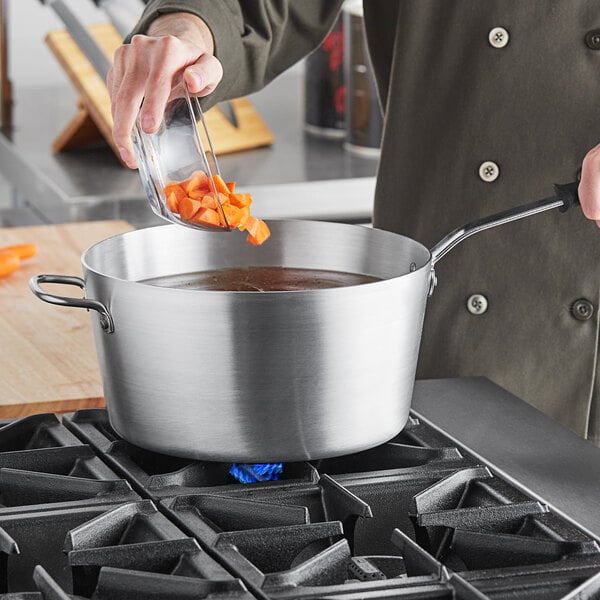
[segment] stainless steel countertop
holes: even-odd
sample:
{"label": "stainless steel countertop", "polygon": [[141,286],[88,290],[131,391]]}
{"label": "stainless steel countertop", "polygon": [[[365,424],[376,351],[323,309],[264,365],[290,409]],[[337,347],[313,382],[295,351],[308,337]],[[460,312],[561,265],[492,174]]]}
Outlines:
{"label": "stainless steel countertop", "polygon": [[515,396],[484,378],[461,378],[457,379],[424,380],[416,382],[412,405],[415,416],[440,429],[458,443],[465,446],[472,454],[490,464],[496,473],[548,505],[561,515],[587,530],[589,534],[600,540],[600,448],[576,435]]}
{"label": "stainless steel countertop", "polygon": [[[305,132],[303,124],[303,77],[301,72],[293,71],[283,75],[263,90],[249,97],[275,135],[273,146],[219,156],[221,170],[227,179],[236,180],[239,186],[253,195],[256,214],[264,218],[306,218],[370,221],[377,160],[348,153],[341,141],[315,137]],[[121,166],[108,147],[103,144],[54,155],[51,144],[76,111],[77,95],[67,84],[51,88],[18,88],[14,90],[14,127],[10,139],[0,134],[0,172],[18,192],[35,215],[48,222],[76,221],[111,218],[128,218],[135,226],[144,226],[160,222],[150,213],[138,174]]]}

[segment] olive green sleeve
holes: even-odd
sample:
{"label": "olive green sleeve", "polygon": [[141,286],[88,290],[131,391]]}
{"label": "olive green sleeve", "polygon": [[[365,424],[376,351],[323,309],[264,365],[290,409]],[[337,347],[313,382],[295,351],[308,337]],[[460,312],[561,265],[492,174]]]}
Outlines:
{"label": "olive green sleeve", "polygon": [[222,81],[206,103],[213,104],[221,100],[243,96],[260,89],[285,70],[316,48],[333,25],[344,0],[150,0],[140,20],[126,41],[134,34],[146,32],[151,22],[162,14],[176,12],[189,12],[203,19],[213,34],[215,46],[215,55],[223,65],[224,73]]}

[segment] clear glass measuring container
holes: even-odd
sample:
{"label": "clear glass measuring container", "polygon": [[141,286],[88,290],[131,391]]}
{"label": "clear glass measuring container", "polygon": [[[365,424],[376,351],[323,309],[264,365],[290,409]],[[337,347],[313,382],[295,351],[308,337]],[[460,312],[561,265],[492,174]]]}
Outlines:
{"label": "clear glass measuring container", "polygon": [[[148,134],[142,130],[138,117],[132,133],[132,140],[141,179],[151,207],[155,214],[171,222],[198,229],[214,231],[230,231],[240,224],[233,223],[232,210],[224,210],[223,205],[229,190],[222,178],[200,104],[197,98],[190,95],[184,82],[185,96],[171,101],[167,104],[163,118],[156,132]],[[178,187],[185,189],[186,201],[182,198]]]}

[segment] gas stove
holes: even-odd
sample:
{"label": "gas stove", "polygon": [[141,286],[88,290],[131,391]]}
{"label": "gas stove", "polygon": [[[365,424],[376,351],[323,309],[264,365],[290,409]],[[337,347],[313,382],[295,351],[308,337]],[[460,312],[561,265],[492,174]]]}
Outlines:
{"label": "gas stove", "polygon": [[[133,446],[114,433],[104,409],[82,410],[65,415],[41,414],[1,423],[0,434],[0,600],[22,600],[195,598],[252,600],[323,599],[337,600],[420,599],[493,600],[600,598],[600,549],[597,533],[599,494],[575,501],[568,497],[599,489],[600,450],[551,422],[529,406],[484,379],[417,382],[411,416],[404,430],[390,442],[368,451],[337,458],[285,464],[279,480],[240,485],[229,473],[230,464],[201,462],[161,455]],[[580,465],[561,477],[532,462],[532,456],[551,458],[562,444],[561,458]],[[529,452],[540,436],[545,442],[542,453]]]}

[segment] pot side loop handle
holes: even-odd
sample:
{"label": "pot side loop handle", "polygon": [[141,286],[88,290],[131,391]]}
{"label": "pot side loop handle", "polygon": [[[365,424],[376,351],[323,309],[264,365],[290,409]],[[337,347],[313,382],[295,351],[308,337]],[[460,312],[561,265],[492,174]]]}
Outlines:
{"label": "pot side loop handle", "polygon": [[102,328],[107,333],[114,333],[114,321],[107,308],[100,302],[96,300],[85,298],[78,298],[54,295],[46,292],[41,288],[41,284],[50,283],[68,285],[74,285],[84,290],[86,285],[82,278],[75,276],[71,276],[48,274],[40,274],[32,277],[29,282],[30,289],[36,296],[45,302],[61,306],[74,307],[78,307],[98,311]]}
{"label": "pot side loop handle", "polygon": [[430,249],[432,270],[438,261],[457,245],[472,235],[488,229],[514,221],[556,208],[561,212],[565,212],[575,205],[579,203],[578,190],[579,180],[566,184],[554,184],[555,195],[547,198],[506,210],[471,222],[462,227],[456,229],[447,235],[439,242]]}

